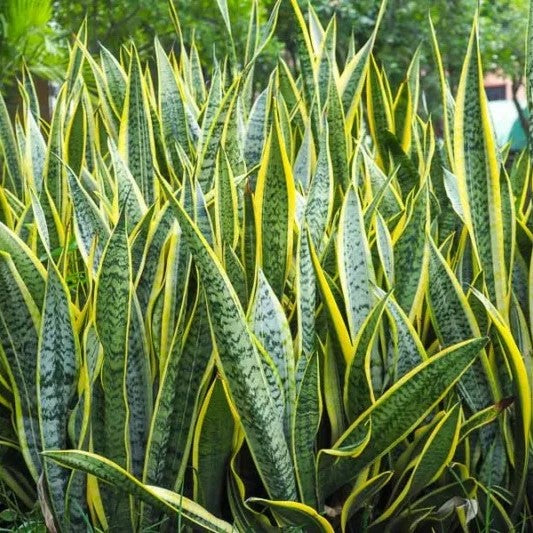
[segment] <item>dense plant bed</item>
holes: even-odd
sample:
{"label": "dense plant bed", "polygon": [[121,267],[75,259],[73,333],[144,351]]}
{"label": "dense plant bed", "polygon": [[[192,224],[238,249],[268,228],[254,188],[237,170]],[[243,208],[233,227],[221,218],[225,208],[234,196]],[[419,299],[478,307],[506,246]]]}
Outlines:
{"label": "dense plant bed", "polygon": [[[23,103],[13,121],[0,102],[0,141],[4,158],[0,203],[0,495],[9,509],[3,520],[15,521],[36,506],[50,531],[175,531],[186,528],[220,531],[409,531],[531,528],[527,488],[531,413],[531,245],[533,236],[530,158],[523,153],[506,169],[507,152],[494,144],[484,89],[475,21],[456,98],[451,97],[435,37],[434,56],[441,75],[442,110],[422,111],[418,55],[414,57],[403,84],[393,89],[372,55],[374,37],[341,65],[336,58],[334,20],[323,28],[312,9],[306,19],[294,1],[294,28],[299,32],[299,64],[289,66],[281,59],[266,88],[254,86],[254,63],[275,28],[276,10],[265,28],[251,20],[246,56],[219,60],[206,80],[195,47],[166,54],[156,40],[154,70],[142,66],[132,45],[117,59],[104,49],[94,58],[85,51],[85,27],[73,45],[67,80],[59,92],[50,125],[42,121],[30,76],[21,85]],[[444,115],[438,138],[431,115]],[[223,1],[220,10],[231,30]]]}

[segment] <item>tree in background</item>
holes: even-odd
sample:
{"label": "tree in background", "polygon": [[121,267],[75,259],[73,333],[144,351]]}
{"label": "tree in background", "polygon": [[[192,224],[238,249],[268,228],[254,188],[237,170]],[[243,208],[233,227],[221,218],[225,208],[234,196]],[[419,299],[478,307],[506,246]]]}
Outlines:
{"label": "tree in background", "polygon": [[1,0],[0,5],[0,62],[2,69],[0,80],[0,92],[6,92],[14,86],[16,78],[20,73],[24,64],[33,74],[46,79],[55,79],[60,78],[65,66],[66,50],[65,42],[61,38],[57,25],[54,25],[52,0]]}
{"label": "tree in background", "polygon": [[[428,14],[430,14],[439,35],[439,43],[446,62],[447,69],[452,78],[458,78],[463,60],[463,53],[468,37],[477,0],[389,0],[373,52],[381,63],[386,64],[390,81],[395,85],[401,82],[417,47],[421,45],[421,63],[426,71],[432,70],[433,64]],[[381,0],[360,0],[349,2],[338,0],[311,0],[311,4],[321,20],[328,20],[332,15],[336,17],[337,27],[338,51],[348,50],[351,38],[357,48],[361,48],[371,35],[377,18]],[[296,51],[294,24],[291,5],[288,1],[282,3],[277,32],[278,38],[292,51]],[[298,0],[304,11],[307,5],[307,0]],[[270,5],[274,5],[274,0],[268,0]],[[345,57],[338,57],[342,62]]]}
{"label": "tree in background", "polygon": [[[463,60],[463,54],[468,38],[478,0],[389,0],[388,5],[375,46],[375,55],[385,64],[392,82],[397,84],[401,81],[417,47],[421,44],[421,63],[426,71],[432,70],[433,62],[428,15],[430,15],[437,32],[445,66],[453,86],[457,84]],[[486,62],[485,69],[500,69],[512,78],[521,79],[524,69],[524,40],[527,18],[527,0],[483,0],[480,6],[481,42]],[[340,0],[311,0],[311,4],[321,19],[326,21],[335,14],[337,21],[338,50],[347,50],[352,36],[357,47],[362,47],[374,28],[381,0],[360,0],[348,2]],[[290,2],[282,2],[277,34],[279,39],[288,45],[289,49],[295,50],[293,17]],[[305,9],[307,1],[299,0],[300,5]],[[268,0],[271,7],[275,0]]]}
{"label": "tree in background", "polygon": [[[75,33],[86,16],[88,24],[88,47],[90,51],[97,52],[100,42],[113,53],[119,53],[120,47],[131,39],[135,42],[141,58],[147,58],[153,56],[153,40],[156,35],[165,48],[171,48],[177,41],[177,35],[169,14],[169,0],[81,0],[67,1],[57,0],[54,5],[55,9],[55,19],[60,27],[65,29],[67,33]],[[230,45],[224,22],[214,0],[174,0],[174,5],[179,17],[185,45],[190,46],[194,40],[205,69],[209,70],[213,65],[213,56],[222,57],[230,54]],[[244,56],[248,23],[254,0],[227,0],[237,55],[240,58]],[[278,41],[270,45],[262,61],[268,63],[265,68],[271,67],[281,47]],[[267,1],[259,0],[259,20],[265,21],[269,14]]]}
{"label": "tree in background", "polygon": [[[101,42],[115,54],[130,39],[134,40],[141,56],[145,59],[152,55],[154,35],[158,36],[164,47],[168,49],[178,41],[169,13],[167,0],[5,0],[0,5],[0,57],[3,67],[0,89],[13,82],[15,72],[19,72],[23,60],[39,75],[49,78],[58,76],[61,72],[60,51],[69,36],[75,34],[86,16],[88,23],[88,48],[95,53]],[[414,52],[420,44],[420,68],[425,77],[423,85],[429,108],[433,108],[432,102],[438,102],[438,91],[432,54],[428,13],[433,19],[451,88],[456,86],[460,73],[462,57],[478,0],[390,0],[376,43],[375,52],[378,60],[387,66],[391,83],[395,86],[401,82]],[[526,0],[482,0],[480,8],[482,44],[487,69],[500,70],[512,79],[515,96],[522,82],[524,67],[523,45],[527,15]],[[195,41],[206,72],[213,66],[213,54],[222,57],[230,52],[230,44],[222,17],[214,0],[173,0],[182,25],[183,38],[188,46]],[[339,61],[352,42],[360,48],[369,37],[374,26],[381,0],[309,0],[322,21],[336,15]],[[297,57],[295,38],[295,22],[290,0],[282,0],[276,37],[264,52],[256,70],[259,83],[266,84],[266,75],[283,51],[295,61]],[[244,55],[246,33],[253,0],[227,0],[237,57],[241,59]],[[276,0],[258,0],[260,21],[266,21]],[[305,11],[308,0],[298,0]]]}
{"label": "tree in background", "polygon": [[100,42],[113,53],[118,53],[122,45],[133,39],[141,55],[145,54],[152,48],[154,36],[158,35],[162,41],[173,41],[175,37],[174,29],[170,19],[167,0],[54,0],[54,19],[66,37],[75,34],[85,18],[89,27],[88,38],[88,49],[92,52],[98,52]]}
{"label": "tree in background", "polygon": [[[426,104],[434,116],[439,114],[434,111],[439,108],[439,89],[433,54],[428,14],[432,18],[450,85],[453,91],[458,83],[472,21],[478,4],[478,0],[388,0],[388,4],[374,48],[374,52],[379,62],[385,65],[391,84],[396,87],[403,80],[416,48],[420,46],[420,67],[424,78],[423,87]],[[485,71],[498,71],[513,81],[513,95],[523,128],[527,126],[527,119],[516,96],[523,83],[525,65],[524,48],[527,19],[527,0],[481,0],[479,8],[481,40]],[[357,48],[362,47],[373,31],[382,0],[358,0],[349,2],[340,0],[310,0],[311,4],[321,20],[327,20],[335,14],[337,23],[338,51],[348,50],[351,38]],[[284,43],[290,54],[296,56],[295,28],[290,1],[282,2],[277,34],[278,39]],[[298,0],[304,10],[308,0]],[[268,0],[271,7],[275,0]]]}
{"label": "tree in background", "polygon": [[524,102],[519,102],[517,96],[518,92],[524,83],[525,65],[525,41],[528,7],[528,0],[500,0],[496,2],[485,2],[481,11],[482,37],[482,43],[486,59],[486,68],[499,71],[511,79],[513,100],[524,132],[528,132],[528,118],[523,108]]}

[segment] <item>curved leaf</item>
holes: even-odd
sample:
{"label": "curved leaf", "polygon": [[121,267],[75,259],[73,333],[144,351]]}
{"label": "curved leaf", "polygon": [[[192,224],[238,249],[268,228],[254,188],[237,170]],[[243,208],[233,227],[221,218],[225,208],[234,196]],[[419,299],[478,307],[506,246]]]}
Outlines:
{"label": "curved leaf", "polygon": [[89,452],[75,450],[55,451],[48,450],[44,455],[64,466],[84,471],[105,481],[151,505],[175,517],[181,517],[192,526],[215,532],[232,532],[234,528],[229,524],[213,516],[196,503],[181,495],[161,488],[144,485],[138,481],[118,465],[108,459]]}
{"label": "curved leaf", "polygon": [[315,510],[308,506],[301,503],[286,501],[274,501],[261,498],[249,498],[247,502],[253,504],[260,504],[264,505],[272,511],[275,516],[279,517],[279,520],[284,524],[295,526],[302,528],[307,532],[312,533],[333,533],[334,531],[332,527],[327,520],[318,514]]}
{"label": "curved leaf", "polygon": [[[350,446],[361,439],[361,428],[370,421],[372,428],[370,442],[356,459],[339,458],[333,466],[319,471],[320,487],[323,496],[327,496],[354,477],[364,468],[384,455],[415,428],[450,389],[473,362],[486,343],[485,337],[457,344],[422,363],[404,376],[355,421],[334,445],[334,449]],[[351,474],[347,476],[346,472],[348,468]]]}

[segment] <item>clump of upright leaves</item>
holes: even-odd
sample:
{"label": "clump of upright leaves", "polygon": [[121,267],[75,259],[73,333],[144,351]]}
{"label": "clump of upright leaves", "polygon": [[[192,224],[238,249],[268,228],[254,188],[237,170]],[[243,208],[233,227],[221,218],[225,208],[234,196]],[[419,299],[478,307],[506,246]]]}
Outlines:
{"label": "clump of upright leaves", "polygon": [[[311,6],[305,14],[293,0],[293,26],[297,30],[298,64],[280,62],[264,88],[254,84],[255,61],[275,31],[278,3],[264,26],[253,9],[243,58],[232,45],[230,58],[216,58],[210,80],[205,79],[196,45],[167,53],[156,40],[154,70],[141,63],[134,45],[115,57],[103,47],[96,57],[87,53],[84,27],[71,49],[68,79],[60,89],[50,125],[42,122],[31,78],[21,88],[24,104],[13,120],[0,102],[1,187],[0,194],[0,482],[18,507],[39,505],[49,530],[179,531],[184,527],[212,531],[259,531],[286,528],[302,531],[465,530],[471,526],[503,530],[531,527],[528,497],[531,417],[532,281],[531,165],[528,153],[520,154],[510,167],[507,153],[495,145],[483,83],[477,26],[475,19],[455,99],[449,91],[435,33],[433,42],[447,120],[442,140],[430,119],[418,112],[421,88],[417,53],[400,87],[390,87],[386,70],[371,53],[385,5],[381,7],[373,37],[343,63],[337,61],[335,20],[324,25]],[[230,45],[234,37],[225,1],[218,5]],[[177,13],[170,11],[180,38]]]}

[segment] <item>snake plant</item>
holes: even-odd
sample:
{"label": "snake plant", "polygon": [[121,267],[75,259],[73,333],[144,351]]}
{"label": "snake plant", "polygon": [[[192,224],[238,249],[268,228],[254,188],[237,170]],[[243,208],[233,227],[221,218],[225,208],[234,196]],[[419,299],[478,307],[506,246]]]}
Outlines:
{"label": "snake plant", "polygon": [[[194,43],[168,52],[155,40],[153,65],[141,65],[134,45],[125,46],[118,58],[103,47],[97,56],[86,51],[87,28],[83,26],[71,49],[67,79],[60,88],[49,124],[42,118],[31,77],[20,86],[22,104],[13,118],[0,100],[0,486],[22,507],[39,506],[49,531],[303,531],[307,532],[512,530],[532,528],[530,451],[533,312],[533,228],[531,155],[527,151],[513,158],[495,142],[483,84],[477,18],[474,22],[456,94],[448,85],[435,31],[432,44],[442,92],[442,108],[423,112],[420,64],[416,53],[401,85],[393,88],[373,49],[385,3],[367,45],[338,62],[335,19],[324,26],[311,6],[306,13],[292,0],[299,61],[292,65],[281,59],[264,87],[254,81],[257,60],[275,30],[279,1],[265,26],[252,10],[246,49],[216,60],[208,80]],[[231,41],[231,23],[224,0],[217,1]],[[179,38],[180,19],[170,10]]]}

